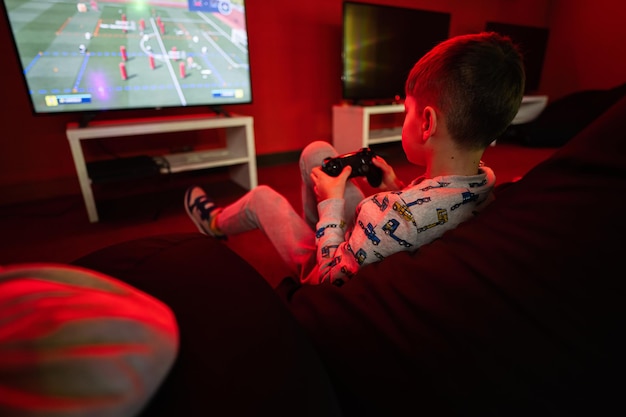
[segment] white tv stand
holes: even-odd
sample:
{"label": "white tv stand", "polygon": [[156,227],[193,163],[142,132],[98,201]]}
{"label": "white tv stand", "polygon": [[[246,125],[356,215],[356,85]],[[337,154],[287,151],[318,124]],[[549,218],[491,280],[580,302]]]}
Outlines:
{"label": "white tv stand", "polygon": [[381,129],[370,129],[371,116],[378,114],[404,113],[404,104],[392,104],[390,105],[358,106],[359,105],[333,105],[333,145],[340,154],[354,151],[371,145],[401,140],[402,125],[391,128]]}
{"label": "white tv stand", "polygon": [[135,135],[144,135],[210,129],[226,129],[226,148],[176,153],[163,156],[169,166],[160,170],[163,174],[218,167],[228,167],[232,180],[248,190],[258,185],[253,124],[253,118],[249,116],[236,116],[228,117],[209,114],[195,116],[185,116],[157,119],[139,119],[127,122],[100,123],[85,127],[79,127],[78,123],[71,123],[67,125],[66,133],[72,154],[88,216],[90,222],[98,222],[99,218],[82,148],[81,141],[100,138],[129,137]]}

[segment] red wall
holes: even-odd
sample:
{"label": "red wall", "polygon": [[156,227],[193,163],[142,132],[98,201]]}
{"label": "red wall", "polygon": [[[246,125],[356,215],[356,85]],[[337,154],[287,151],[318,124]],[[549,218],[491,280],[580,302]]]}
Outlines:
{"label": "red wall", "polygon": [[549,12],[549,24],[551,31],[542,80],[542,88],[551,100],[572,92],[585,89],[608,89],[626,83],[626,2],[619,0],[552,0]]}
{"label": "red wall", "polygon": [[[254,104],[229,107],[229,111],[254,116],[257,154],[261,155],[300,150],[313,139],[332,139],[331,107],[341,100],[340,71],[341,18],[342,0],[295,1],[291,0],[247,0],[248,22]],[[452,14],[451,35],[480,31],[487,20],[551,27],[551,36],[542,90],[556,96],[590,87],[610,87],[625,81],[626,65],[623,58],[618,63],[612,58],[617,55],[600,51],[626,48],[621,40],[626,38],[626,25],[622,24],[624,7],[617,13],[614,5],[622,3],[618,0],[482,0],[381,0],[376,3],[448,12]],[[0,205],[46,197],[80,193],[65,133],[65,124],[73,119],[67,116],[33,117],[22,88],[17,61],[10,48],[5,48],[1,86],[4,110],[0,114],[3,130],[0,140]],[[0,44],[10,46],[9,29],[4,24],[0,30]],[[189,108],[175,111],[161,111],[159,115],[190,114]],[[131,116],[149,116],[150,112],[137,112]]]}

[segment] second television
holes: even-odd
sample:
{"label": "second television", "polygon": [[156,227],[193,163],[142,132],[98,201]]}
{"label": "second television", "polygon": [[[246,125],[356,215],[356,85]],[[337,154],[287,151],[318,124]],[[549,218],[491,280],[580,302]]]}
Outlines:
{"label": "second television", "polygon": [[450,13],[348,1],[344,1],[343,7],[342,76],[342,98],[355,104],[387,104],[404,99],[404,84],[409,72],[417,60],[438,43],[449,38]]}

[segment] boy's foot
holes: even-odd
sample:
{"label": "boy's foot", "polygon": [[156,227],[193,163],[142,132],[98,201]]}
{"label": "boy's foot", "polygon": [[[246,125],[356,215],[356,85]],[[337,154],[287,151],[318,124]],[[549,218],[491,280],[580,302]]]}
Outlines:
{"label": "boy's foot", "polygon": [[185,208],[187,213],[201,233],[218,238],[225,239],[225,235],[216,230],[214,222],[215,217],[222,209],[217,207],[214,201],[207,196],[203,189],[197,186],[192,186],[185,192]]}

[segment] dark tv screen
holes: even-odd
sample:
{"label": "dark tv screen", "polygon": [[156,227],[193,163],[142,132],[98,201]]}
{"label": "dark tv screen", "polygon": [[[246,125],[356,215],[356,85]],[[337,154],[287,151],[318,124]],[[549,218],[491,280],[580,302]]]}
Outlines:
{"label": "dark tv screen", "polygon": [[245,5],[243,0],[179,0],[157,1],[145,0],[83,1],[3,0],[3,6],[23,75],[25,88],[35,114],[45,114],[69,112],[98,112],[108,110],[154,109],[193,106],[220,107],[224,105],[251,103],[252,98]]}
{"label": "dark tv screen", "polygon": [[342,89],[343,99],[357,103],[364,102],[384,103],[391,102],[404,98],[404,84],[411,69],[418,60],[435,45],[449,37],[449,32],[451,15],[447,13],[416,9],[346,1],[343,5],[342,80]]}
{"label": "dark tv screen", "polygon": [[498,22],[487,22],[485,26],[485,31],[493,31],[510,37],[513,42],[517,44],[524,58],[526,77],[525,94],[530,94],[539,90],[542,72],[549,34],[549,29],[540,27],[513,24]]}

